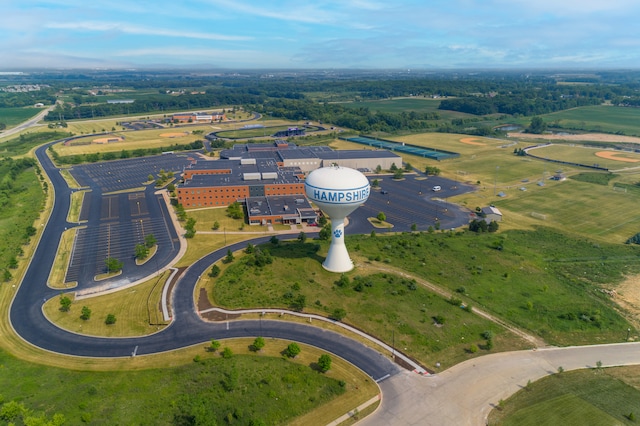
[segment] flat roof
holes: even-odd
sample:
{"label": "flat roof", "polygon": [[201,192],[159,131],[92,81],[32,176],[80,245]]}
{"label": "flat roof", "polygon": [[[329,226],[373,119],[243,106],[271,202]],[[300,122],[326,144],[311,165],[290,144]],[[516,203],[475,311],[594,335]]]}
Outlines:
{"label": "flat roof", "polygon": [[310,209],[313,212],[311,205],[304,195],[300,195],[257,197],[248,197],[246,200],[247,210],[249,218],[257,216],[273,216],[277,215],[288,216],[297,216],[302,212],[309,214]]}

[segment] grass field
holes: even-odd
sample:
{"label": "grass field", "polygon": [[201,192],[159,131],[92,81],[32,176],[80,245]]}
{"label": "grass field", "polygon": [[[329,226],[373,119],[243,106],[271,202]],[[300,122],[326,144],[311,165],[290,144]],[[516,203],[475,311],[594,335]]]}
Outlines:
{"label": "grass field", "polygon": [[20,108],[0,108],[0,122],[6,124],[8,128],[13,127],[25,121],[41,112],[43,110],[40,108],[28,107],[22,107]]}
{"label": "grass field", "polygon": [[[164,283],[169,275],[168,271],[159,276],[153,277],[145,283],[113,293],[74,301],[69,312],[60,311],[59,297],[50,298],[45,304],[43,309],[48,319],[60,327],[70,331],[90,335],[109,337],[138,336],[154,333],[167,324],[163,319],[159,304]],[[92,311],[90,320],[82,320],[80,316],[82,306],[88,306]],[[105,324],[105,320],[108,314],[114,314],[117,320],[115,324],[109,325]]]}
{"label": "grass field", "polygon": [[628,417],[631,412],[636,416],[640,413],[640,389],[637,382],[640,375],[640,369],[635,366],[601,369],[579,370],[546,377],[530,385],[506,400],[502,410],[494,409],[489,416],[489,424],[507,426],[514,425],[522,426],[533,425],[537,426],[574,425],[593,425],[636,424]]}
{"label": "grass field", "polygon": [[577,108],[548,114],[541,116],[544,120],[552,126],[555,120],[562,127],[568,129],[575,129],[585,131],[616,133],[632,136],[640,136],[640,109],[636,108],[631,108],[608,106],[590,106]]}
{"label": "grass field", "polygon": [[[262,248],[270,251],[274,259],[273,264],[260,267],[247,264],[253,256],[245,257],[228,266],[220,278],[214,280],[205,275],[200,285],[205,287],[213,304],[230,308],[260,307],[297,309],[296,304],[304,298],[304,311],[325,316],[332,316],[336,309],[344,309],[346,313],[345,321],[381,339],[390,345],[394,343],[408,354],[431,366],[438,362],[445,367],[486,352],[473,353],[469,350],[472,343],[481,346],[485,343],[481,334],[489,329],[495,336],[495,351],[527,347],[524,343],[508,333],[501,327],[466,311],[409,280],[390,273],[382,272],[374,266],[360,265],[355,273],[346,274],[350,283],[336,285],[340,277],[323,269],[320,265],[327,247],[324,243],[321,248],[315,242],[303,244],[292,242],[275,246],[268,244]],[[446,319],[444,325],[438,326],[433,318],[441,315]]]}
{"label": "grass field", "polygon": [[477,116],[470,114],[438,109],[441,100],[437,99],[415,98],[399,98],[397,99],[370,101],[350,102],[340,103],[343,107],[358,108],[367,108],[373,111],[378,111],[388,113],[399,113],[405,111],[413,111],[421,113],[438,113],[441,120],[449,120],[459,118],[477,118]]}
{"label": "grass field", "polygon": [[549,343],[559,345],[583,344],[621,341],[620,330],[626,330],[629,325],[616,310],[614,303],[599,291],[600,287],[613,288],[628,274],[636,274],[640,269],[637,247],[602,243],[585,244],[584,238],[576,238],[544,228],[539,228],[534,231],[507,231],[496,234],[452,233],[438,233],[415,236],[377,237],[353,236],[350,244],[359,247],[359,254],[368,259],[380,259],[452,291],[460,292],[470,299],[471,303],[484,307],[501,318],[539,335]]}
{"label": "grass field", "polygon": [[[596,164],[600,167],[607,168],[612,171],[632,167],[640,167],[640,154],[636,153],[616,150],[603,150],[603,148],[586,147],[579,145],[554,144],[542,147],[530,151],[532,155],[554,160],[567,161],[588,165],[592,165]],[[603,152],[614,154],[617,158],[632,160],[636,162],[626,161],[621,161],[613,159],[604,158],[595,154]],[[557,165],[561,169],[564,165]],[[640,169],[636,172],[640,174]]]}
{"label": "grass field", "polygon": [[265,137],[270,136],[279,131],[285,131],[292,127],[304,126],[300,124],[291,123],[278,125],[274,126],[272,123],[268,123],[268,127],[244,129],[241,128],[228,130],[218,132],[218,136],[224,138],[243,139]]}
{"label": "grass field", "polygon": [[222,359],[219,354],[204,350],[204,345],[197,349],[199,361],[163,369],[151,369],[140,371],[89,372],[60,369],[23,362],[1,351],[0,358],[4,373],[0,377],[5,402],[16,401],[37,414],[51,418],[55,412],[63,415],[68,424],[178,424],[186,417],[200,418],[199,424],[213,418],[218,425],[226,423],[226,419],[238,424],[248,424],[252,420],[265,422],[255,424],[287,424],[293,421],[297,424],[326,424],[378,393],[377,386],[362,373],[351,368],[343,361],[334,356],[331,370],[324,375],[310,368],[322,352],[301,344],[302,351],[295,361],[283,359],[279,354],[289,342],[267,339],[265,348],[259,354],[250,354],[248,348],[253,340],[239,339],[231,341],[222,341],[223,347],[230,347],[235,355],[229,359]]}

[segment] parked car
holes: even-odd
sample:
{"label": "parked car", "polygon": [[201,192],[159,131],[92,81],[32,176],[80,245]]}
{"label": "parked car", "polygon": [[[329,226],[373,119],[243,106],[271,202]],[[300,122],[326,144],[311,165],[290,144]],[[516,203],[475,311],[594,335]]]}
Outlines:
{"label": "parked car", "polygon": [[436,192],[437,192],[441,190],[441,186],[435,186],[431,189]]}

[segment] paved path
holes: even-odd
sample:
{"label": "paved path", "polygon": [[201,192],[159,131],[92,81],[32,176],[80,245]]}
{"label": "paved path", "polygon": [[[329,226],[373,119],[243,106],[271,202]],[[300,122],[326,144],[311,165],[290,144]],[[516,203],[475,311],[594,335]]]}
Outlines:
{"label": "paved path", "polygon": [[640,342],[564,348],[547,348],[534,351],[521,351],[493,354],[466,361],[438,374],[427,376],[420,376],[407,372],[396,375],[380,384],[383,396],[381,405],[377,412],[358,423],[363,426],[448,425],[485,425],[489,412],[501,399],[505,399],[525,386],[529,380],[533,381],[550,374],[556,373],[559,366],[567,370],[595,367],[600,360],[603,367],[640,364]]}

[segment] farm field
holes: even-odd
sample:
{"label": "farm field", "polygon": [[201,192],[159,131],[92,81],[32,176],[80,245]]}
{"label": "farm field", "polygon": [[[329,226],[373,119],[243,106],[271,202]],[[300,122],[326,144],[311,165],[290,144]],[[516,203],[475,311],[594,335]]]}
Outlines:
{"label": "farm field", "polygon": [[629,418],[629,413],[640,413],[640,389],[638,385],[640,370],[637,366],[600,369],[590,369],[565,372],[549,376],[532,383],[505,401],[502,409],[495,409],[490,413],[488,424],[494,426],[508,426],[512,425],[525,426],[554,426],[559,424],[602,425],[630,425],[636,422]]}
{"label": "farm field", "polygon": [[613,133],[618,133],[631,136],[640,136],[640,109],[636,108],[618,107],[601,105],[603,106],[593,106],[581,107],[552,113],[540,116],[553,127],[556,120],[561,128],[589,131]]}
{"label": "farm field", "polygon": [[42,111],[42,108],[28,107],[24,107],[20,108],[0,108],[0,122],[6,124],[8,128],[13,127],[30,118]]}

